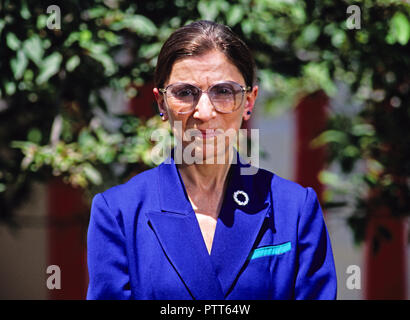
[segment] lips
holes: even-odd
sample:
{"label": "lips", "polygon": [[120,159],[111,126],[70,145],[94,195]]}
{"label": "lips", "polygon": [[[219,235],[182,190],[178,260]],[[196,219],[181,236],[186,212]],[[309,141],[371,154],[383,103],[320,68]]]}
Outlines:
{"label": "lips", "polygon": [[213,129],[207,129],[205,130],[199,130],[201,133],[203,138],[210,138],[216,136],[218,133],[218,131]]}
{"label": "lips", "polygon": [[187,136],[203,138],[203,139],[210,138],[211,138],[220,134],[221,132],[221,130],[216,129],[212,129],[208,128],[206,129],[190,128],[185,131],[185,133]]}

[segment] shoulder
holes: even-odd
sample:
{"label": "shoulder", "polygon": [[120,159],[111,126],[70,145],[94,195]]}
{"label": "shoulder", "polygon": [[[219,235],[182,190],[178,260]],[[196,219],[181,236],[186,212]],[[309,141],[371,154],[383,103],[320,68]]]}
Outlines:
{"label": "shoulder", "polygon": [[310,190],[315,191],[309,187],[306,188],[295,182],[281,177],[275,174],[274,175],[272,181],[271,187],[273,196],[280,197],[289,200],[301,202],[305,201],[309,191]]}
{"label": "shoulder", "polygon": [[272,172],[265,169],[259,168],[257,172],[254,176],[255,186],[258,187],[270,187],[272,192],[273,196],[288,198],[300,198],[304,201],[310,188],[306,188],[295,182],[284,178]]}
{"label": "shoulder", "polygon": [[258,173],[255,176],[255,184],[256,188],[265,188],[269,186],[270,188],[272,200],[274,202],[277,209],[281,208],[294,211],[295,210],[300,211],[311,203],[317,202],[317,196],[315,191],[310,187],[305,187],[293,181],[284,178],[274,173],[264,169],[259,169]]}
{"label": "shoulder", "polygon": [[126,182],[122,184],[114,186],[108,189],[101,193],[106,202],[109,207],[120,207],[129,203],[138,203],[140,199],[142,201],[146,196],[150,194],[150,190],[156,186],[157,177],[157,173],[158,167],[146,170],[137,174]]}
{"label": "shoulder", "polygon": [[285,234],[292,234],[302,236],[310,236],[310,230],[321,232],[324,226],[323,215],[317,195],[313,188],[309,187],[304,187],[297,183],[279,176],[266,170],[262,170],[261,175],[269,176],[271,174],[271,181],[270,186],[272,207],[276,230],[282,230],[284,239],[286,238]]}

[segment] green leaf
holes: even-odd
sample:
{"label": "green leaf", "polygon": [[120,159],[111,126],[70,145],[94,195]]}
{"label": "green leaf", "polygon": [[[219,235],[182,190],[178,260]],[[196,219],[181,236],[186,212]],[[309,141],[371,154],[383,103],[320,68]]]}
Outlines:
{"label": "green leaf", "polygon": [[42,42],[38,35],[34,35],[28,39],[24,42],[23,49],[27,57],[28,57],[38,66],[42,65],[42,60],[44,52],[44,48],[43,47]]}
{"label": "green leaf", "polygon": [[357,124],[352,127],[352,134],[358,136],[372,136],[375,134],[375,130],[373,126],[369,124]]}
{"label": "green leaf", "polygon": [[48,81],[50,77],[54,76],[59,70],[62,59],[62,57],[60,53],[59,52],[55,52],[53,53],[43,60],[40,73],[36,79],[36,83],[40,85]]}
{"label": "green leaf", "polygon": [[202,19],[207,20],[213,21],[218,16],[219,12],[219,7],[218,2],[214,1],[200,0],[197,6],[198,12],[199,12]]}
{"label": "green leaf", "polygon": [[244,34],[248,35],[249,36],[252,32],[254,28],[254,25],[250,19],[245,19],[241,24],[241,28]]}
{"label": "green leaf", "polygon": [[9,32],[6,37],[6,42],[8,47],[14,51],[16,51],[20,48],[21,42],[16,36],[14,33],[10,32]]}
{"label": "green leaf", "polygon": [[367,166],[369,170],[369,172],[374,173],[381,174],[381,173],[384,169],[384,165],[375,159],[368,159],[367,162]]}
{"label": "green leaf", "polygon": [[323,183],[323,184],[335,187],[340,187],[341,185],[341,180],[338,175],[332,172],[325,170],[324,170],[320,172],[318,177],[321,183]]}
{"label": "green leaf", "polygon": [[360,156],[360,150],[356,147],[352,145],[347,145],[349,146],[346,146],[342,153],[345,157],[355,158]]}
{"label": "green leaf", "polygon": [[390,29],[388,34],[386,38],[386,40],[389,44],[393,44],[397,41],[398,42],[402,45],[406,45],[410,38],[410,24],[406,16],[401,12],[397,12],[393,17],[390,22]]}
{"label": "green leaf", "polygon": [[28,20],[31,16],[31,14],[27,6],[27,5],[26,1],[23,1],[21,5],[20,14],[23,19]]}
{"label": "green leaf", "polygon": [[333,96],[336,92],[336,88],[334,83],[330,77],[328,67],[326,62],[319,63],[311,62],[303,67],[303,74],[306,80],[308,85],[311,86],[311,90],[314,91],[319,88],[324,90],[328,96]]}
{"label": "green leaf", "polygon": [[108,8],[103,7],[101,6],[97,6],[99,7],[91,8],[87,11],[87,13],[90,19],[94,19],[102,17],[104,17],[107,13]]}
{"label": "green leaf", "polygon": [[99,171],[95,169],[92,165],[88,164],[85,164],[83,168],[85,176],[94,184],[96,185],[100,185],[102,182],[102,177]]}
{"label": "green leaf", "polygon": [[346,39],[346,35],[344,31],[339,29],[333,33],[331,38],[331,42],[334,47],[339,48],[342,46]]}
{"label": "green leaf", "polygon": [[302,41],[306,44],[310,44],[314,43],[320,34],[320,30],[318,26],[317,25],[312,23],[305,28],[304,29],[302,33],[302,39],[305,41]]}
{"label": "green leaf", "polygon": [[345,144],[348,141],[346,133],[342,132],[343,131],[331,130],[327,130],[322,133],[317,137],[311,141],[311,146],[314,147],[320,147],[332,142],[335,143]]}
{"label": "green leaf", "polygon": [[66,64],[66,69],[68,72],[72,72],[80,63],[80,58],[76,55],[68,59],[67,63]]}
{"label": "green leaf", "polygon": [[151,44],[145,44],[141,45],[139,52],[139,56],[144,58],[149,59],[154,57],[158,55],[162,46],[162,44],[160,43],[155,43]]}
{"label": "green leaf", "polygon": [[64,43],[64,46],[67,47],[68,47],[72,46],[72,44],[78,41],[79,41],[81,32],[71,32],[68,37]]}
{"label": "green leaf", "polygon": [[14,94],[16,90],[16,86],[14,82],[6,82],[5,84],[5,88],[6,94],[10,96]]}
{"label": "green leaf", "polygon": [[145,16],[139,15],[133,15],[126,17],[120,21],[114,23],[110,26],[112,30],[117,31],[124,29],[129,29],[133,31],[139,35],[146,36],[154,36],[157,32],[157,28],[153,22]]}
{"label": "green leaf", "polygon": [[91,57],[96,60],[102,64],[105,70],[104,72],[106,76],[110,76],[115,73],[116,69],[116,65],[113,60],[112,57],[107,54],[98,52],[95,52],[90,54]]}
{"label": "green leaf", "polygon": [[244,8],[240,5],[235,5],[231,6],[228,12],[226,17],[228,25],[233,27],[234,26],[239,22],[240,22],[244,15]]}
{"label": "green leaf", "polygon": [[24,72],[25,71],[28,64],[28,60],[26,56],[22,50],[18,50],[20,51],[17,51],[17,57],[12,59],[10,63],[13,74],[15,79],[18,80],[23,76]]}
{"label": "green leaf", "polygon": [[36,27],[40,30],[45,28],[47,24],[47,16],[44,14],[42,14],[37,17]]}
{"label": "green leaf", "polygon": [[3,20],[0,20],[0,36],[1,34],[3,29],[6,24],[7,23]]}
{"label": "green leaf", "polygon": [[104,32],[104,39],[109,43],[113,45],[117,45],[121,44],[121,41],[119,37],[115,33],[107,31],[108,32]]}
{"label": "green leaf", "polygon": [[38,144],[40,143],[42,138],[42,134],[40,130],[37,128],[33,128],[28,132],[27,139],[29,141]]}
{"label": "green leaf", "polygon": [[79,37],[79,41],[82,46],[84,46],[89,42],[92,40],[92,34],[90,30],[86,29],[81,31],[80,30]]}
{"label": "green leaf", "polygon": [[[291,16],[294,22],[298,24],[302,24],[305,22],[306,18],[305,9],[301,6],[300,5],[298,6],[296,2],[295,4],[294,4],[290,6],[290,10]],[[288,5],[290,4],[288,3],[287,3]]]}

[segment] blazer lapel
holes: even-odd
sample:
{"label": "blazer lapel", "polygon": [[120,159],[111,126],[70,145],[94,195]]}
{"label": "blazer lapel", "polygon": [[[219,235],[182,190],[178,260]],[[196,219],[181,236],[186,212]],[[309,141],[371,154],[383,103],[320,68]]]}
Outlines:
{"label": "blazer lapel", "polygon": [[[241,162],[238,154],[237,159],[237,164],[232,164],[228,178],[228,185],[226,189],[225,197],[218,220],[215,232],[211,254],[211,260],[220,281],[225,298],[229,293],[231,288],[235,280],[239,275],[253,247],[266,216],[270,214],[271,208],[271,198],[270,187],[273,174],[240,175],[240,168],[244,166]],[[239,203],[233,199],[236,191],[244,191],[249,197],[248,203],[244,205],[243,201],[246,200],[243,194],[237,196]]]}
{"label": "blazer lapel", "polygon": [[169,164],[162,163],[158,168],[158,181],[161,212],[153,211],[147,213],[147,216],[158,239],[165,253],[170,261],[185,284],[193,298],[201,300],[210,299],[218,300],[223,299],[223,295],[220,284],[213,267],[207,250],[194,212],[186,194],[186,192],[173,159],[172,158]]}

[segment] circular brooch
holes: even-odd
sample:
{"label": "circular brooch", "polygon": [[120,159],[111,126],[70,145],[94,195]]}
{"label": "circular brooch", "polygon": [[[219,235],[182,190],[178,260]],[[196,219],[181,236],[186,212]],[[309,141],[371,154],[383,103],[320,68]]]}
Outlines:
{"label": "circular brooch", "polygon": [[[247,205],[249,201],[249,197],[248,196],[244,191],[239,190],[235,192],[234,193],[233,197],[235,201],[238,205],[243,206]],[[243,199],[245,200],[241,201],[238,196],[241,195]]]}

